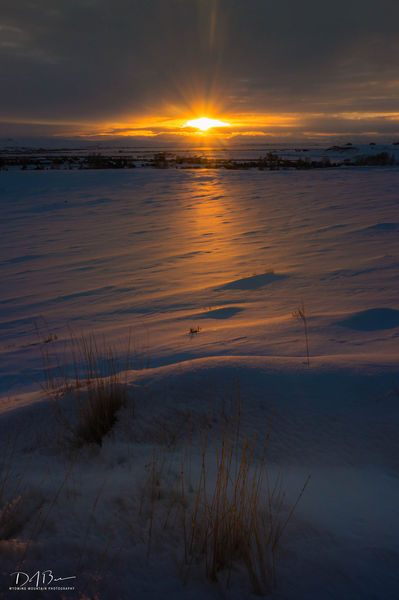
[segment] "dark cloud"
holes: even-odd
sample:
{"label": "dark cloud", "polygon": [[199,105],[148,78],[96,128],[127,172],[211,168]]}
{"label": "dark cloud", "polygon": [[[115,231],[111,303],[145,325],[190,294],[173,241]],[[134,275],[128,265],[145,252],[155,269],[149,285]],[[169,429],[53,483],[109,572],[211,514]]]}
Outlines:
{"label": "dark cloud", "polygon": [[266,0],[59,0],[0,0],[0,74],[3,92],[0,96],[0,110],[4,120],[67,122],[123,121],[124,117],[152,113],[159,114],[192,108],[198,103],[215,105],[225,112],[294,112],[306,113],[367,112],[383,113],[396,111],[399,86],[398,58],[399,54],[399,2],[395,0],[338,0],[330,3],[313,0],[288,0],[279,3]]}

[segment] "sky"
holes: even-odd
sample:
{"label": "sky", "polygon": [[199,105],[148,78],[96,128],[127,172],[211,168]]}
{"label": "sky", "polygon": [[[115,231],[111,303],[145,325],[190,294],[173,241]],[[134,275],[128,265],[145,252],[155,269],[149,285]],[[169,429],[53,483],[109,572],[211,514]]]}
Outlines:
{"label": "sky", "polygon": [[[112,0],[0,0],[0,76],[3,90],[0,96],[0,136],[13,138],[47,136],[87,139],[110,139],[117,136],[135,140],[178,141],[203,136],[229,140],[309,138],[314,139],[324,136],[382,138],[399,137],[399,2],[395,0],[301,0]],[[229,127],[215,128],[204,134],[183,125],[188,120],[205,116],[231,123]]]}

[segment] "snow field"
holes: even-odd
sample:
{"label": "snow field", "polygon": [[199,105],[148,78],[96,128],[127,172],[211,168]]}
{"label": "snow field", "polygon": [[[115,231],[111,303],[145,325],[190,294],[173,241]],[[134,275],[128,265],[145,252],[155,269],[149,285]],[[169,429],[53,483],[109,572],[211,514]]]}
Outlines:
{"label": "snow field", "polygon": [[[214,582],[204,557],[196,553],[187,571],[187,528],[196,506],[202,465],[201,434],[209,427],[206,469],[210,491],[217,481],[224,422],[230,423],[239,397],[248,441],[257,436],[250,475],[261,462],[263,441],[272,422],[266,457],[267,473],[285,496],[275,521],[283,523],[310,473],[311,479],[276,549],[276,582],[271,598],[396,599],[399,590],[398,451],[398,228],[397,170],[386,168],[304,173],[142,172],[1,173],[0,183],[3,212],[1,321],[2,405],[0,436],[3,446],[3,501],[15,500],[15,531],[3,534],[0,547],[4,598],[8,595],[9,575],[24,556],[24,571],[51,569],[60,576],[76,575],[76,590],[65,598],[217,598],[225,588],[229,568],[220,570]],[[104,336],[108,344],[121,349],[130,329],[133,333],[132,352],[136,362],[126,376],[126,403],[100,445],[73,446],[49,399],[33,381],[44,381],[41,351],[61,353],[70,336],[68,324],[74,331]],[[240,552],[234,561],[227,598],[249,597],[256,589]],[[308,319],[310,362],[307,366],[303,323],[291,315],[303,304]],[[73,414],[74,394],[59,398],[63,409]],[[268,505],[265,486],[258,503]],[[182,463],[186,485],[182,498]],[[201,328],[197,334],[188,335],[189,328]],[[72,361],[64,365],[73,374]]]}

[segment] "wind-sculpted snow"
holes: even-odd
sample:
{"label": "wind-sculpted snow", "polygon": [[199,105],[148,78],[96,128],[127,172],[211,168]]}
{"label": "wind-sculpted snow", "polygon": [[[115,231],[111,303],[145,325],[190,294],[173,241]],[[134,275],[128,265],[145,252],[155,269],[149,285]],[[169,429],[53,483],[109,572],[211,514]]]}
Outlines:
{"label": "wind-sculpted snow", "polygon": [[[220,455],[215,446],[239,407],[243,431],[254,441],[252,463],[259,465],[264,440],[270,430],[266,461],[270,480],[284,494],[283,515],[286,519],[309,473],[313,476],[282,538],[276,588],[269,597],[278,600],[347,600],[360,599],[397,600],[399,587],[398,454],[399,399],[399,294],[397,228],[399,175],[396,168],[297,172],[149,171],[0,172],[1,248],[0,348],[1,368],[0,443],[6,450],[15,431],[10,475],[19,491],[6,507],[8,511],[25,501],[11,536],[0,539],[0,597],[25,550],[24,572],[51,569],[59,576],[76,576],[82,597],[217,600],[223,583],[208,581],[199,559],[185,575],[184,513],[189,523],[201,466],[205,430],[209,436],[207,484],[211,488]],[[99,446],[70,447],[64,418],[78,420],[87,389],[75,383],[81,366],[67,349],[73,335],[95,335],[118,351],[130,346],[131,361],[116,358],[127,399]],[[236,600],[251,596],[244,565],[236,563],[231,574],[234,584],[225,597]],[[53,361],[53,371],[47,371],[48,394],[44,393],[43,359]],[[4,514],[0,491],[0,526]],[[59,368],[63,376],[51,383]]]}
{"label": "wind-sculpted snow", "polygon": [[390,222],[392,223],[379,223],[368,228],[369,231],[382,232],[394,232],[399,231],[399,223],[395,222]]}
{"label": "wind-sculpted snow", "polygon": [[215,309],[206,310],[202,313],[197,314],[192,316],[193,318],[208,319],[228,319],[240,313],[244,309],[236,306],[231,306],[229,307],[223,307]]}
{"label": "wind-sculpted snow", "polygon": [[248,277],[242,278],[225,284],[218,289],[222,290],[256,290],[268,285],[274,282],[285,278],[287,276],[283,274],[267,273],[263,273],[265,274],[255,275]]}
{"label": "wind-sculpted snow", "polygon": [[[319,355],[346,352],[360,354],[374,350],[391,355],[398,350],[391,335],[375,337],[371,329],[335,327],[336,323],[355,313],[379,307],[397,310],[397,194],[399,174],[395,169],[387,169],[308,172],[142,171],[1,172],[2,234],[0,240],[2,294],[0,308],[2,394],[9,394],[11,388],[32,389],[32,380],[42,377],[36,327],[56,333],[60,347],[68,336],[68,324],[78,331],[104,333],[111,342],[122,339],[130,327],[139,345],[149,344],[153,366],[190,358],[222,354],[304,355],[301,325],[291,317],[303,299],[309,318],[311,354]],[[186,335],[200,317],[202,324],[201,331],[194,339]]]}
{"label": "wind-sculpted snow", "polygon": [[399,310],[386,308],[372,308],[355,314],[338,323],[339,325],[361,331],[370,331],[390,329],[399,328]]}

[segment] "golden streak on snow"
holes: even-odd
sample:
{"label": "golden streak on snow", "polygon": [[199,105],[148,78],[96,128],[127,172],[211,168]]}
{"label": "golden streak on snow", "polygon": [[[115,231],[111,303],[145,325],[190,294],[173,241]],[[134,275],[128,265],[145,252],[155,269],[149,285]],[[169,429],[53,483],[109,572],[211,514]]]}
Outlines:
{"label": "golden streak on snow", "polygon": [[[237,252],[237,240],[242,226],[240,222],[234,219],[227,219],[226,215],[234,214],[237,209],[237,198],[232,192],[229,182],[218,174],[212,180],[204,179],[203,174],[194,171],[187,182],[185,189],[185,205],[179,209],[180,214],[174,216],[181,229],[181,235],[185,237],[190,248],[194,237],[201,245],[196,247],[192,257],[178,268],[187,270],[187,276],[183,278],[195,286],[197,276],[199,282],[203,277],[204,269],[207,274],[207,285],[218,285],[223,277],[222,273],[228,272]],[[172,239],[171,243],[175,243]]]}

